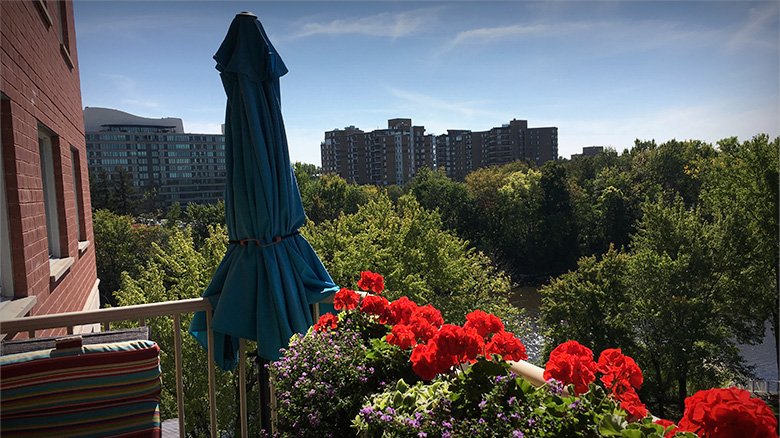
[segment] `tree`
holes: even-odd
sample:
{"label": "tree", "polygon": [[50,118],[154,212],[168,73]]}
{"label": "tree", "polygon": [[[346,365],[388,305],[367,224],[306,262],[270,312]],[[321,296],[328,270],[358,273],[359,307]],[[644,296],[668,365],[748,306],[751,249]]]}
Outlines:
{"label": "tree", "polygon": [[103,168],[101,168],[96,175],[92,172],[89,173],[90,191],[92,206],[93,210],[106,209],[111,208],[112,202],[112,195],[113,191],[109,173]]}
{"label": "tree", "polygon": [[314,181],[310,181],[302,192],[303,205],[309,219],[316,223],[335,219],[341,214],[351,214],[357,212],[358,207],[377,195],[379,191],[373,186],[363,186],[353,183],[348,183],[338,175],[328,174],[322,176]]}
{"label": "tree", "polygon": [[720,150],[716,157],[703,157],[699,164],[689,170],[691,177],[701,181],[703,210],[710,220],[720,222],[722,241],[719,251],[720,257],[727,262],[730,285],[736,292],[732,301],[734,324],[744,324],[738,334],[746,334],[738,339],[744,342],[764,331],[765,320],[769,320],[774,335],[776,351],[780,351],[779,322],[779,290],[778,228],[778,191],[780,187],[779,174],[780,136],[771,141],[767,135],[758,135],[740,144],[736,138],[724,139],[718,143]]}
{"label": "tree", "polygon": [[422,207],[431,210],[437,210],[441,217],[443,224],[446,228],[455,232],[464,239],[472,238],[474,227],[473,219],[474,215],[474,197],[469,193],[465,184],[450,180],[443,168],[435,171],[423,167],[411,182],[404,188],[415,197]]}
{"label": "tree", "polygon": [[101,281],[99,286],[101,305],[117,305],[112,294],[120,288],[122,272],[127,272],[132,277],[137,276],[141,268],[151,256],[152,242],[162,245],[166,242],[168,233],[159,226],[149,226],[138,224],[129,216],[121,216],[105,209],[93,211],[93,228],[95,244],[97,274]]}
{"label": "tree", "polygon": [[385,278],[387,298],[391,300],[404,296],[422,305],[430,303],[441,310],[446,320],[456,323],[463,323],[467,312],[477,308],[498,314],[504,320],[517,322],[517,313],[508,302],[509,284],[507,277],[493,267],[488,258],[468,247],[467,243],[450,232],[443,230],[439,214],[422,208],[412,196],[403,196],[395,206],[386,195],[382,194],[359,207],[358,212],[318,224],[310,221],[300,230],[321,258],[336,284],[354,288],[359,272],[367,270],[382,274]]}
{"label": "tree", "polygon": [[210,227],[219,225],[226,226],[225,205],[224,201],[221,200],[215,204],[205,204],[189,203],[186,208],[184,214],[185,219],[192,231],[195,247],[199,248],[208,236]]}
{"label": "tree", "polygon": [[[137,275],[123,274],[121,289],[115,293],[117,303],[121,306],[178,300],[199,297],[208,285],[217,266],[225,253],[227,242],[225,226],[212,226],[200,250],[195,249],[191,233],[188,228],[173,228],[167,244],[163,246],[152,243],[153,253]],[[208,392],[208,381],[206,377],[206,352],[193,337],[186,334],[192,314],[181,317],[183,371],[183,382],[185,402],[184,411],[188,436],[209,436]],[[175,418],[177,414],[174,351],[174,332],[173,319],[169,317],[156,317],[147,321],[152,333],[152,338],[161,348],[160,359],[164,386],[161,395],[161,415],[163,419]],[[238,382],[237,369],[231,372],[216,372],[217,416],[220,436],[237,436],[240,424],[237,396]],[[260,436],[257,411],[258,397],[249,391],[256,390],[256,378],[257,368],[252,361],[248,361],[246,381],[250,432],[251,436]],[[254,348],[252,343],[248,343],[247,349]]]}
{"label": "tree", "polygon": [[112,210],[121,215],[135,215],[137,212],[137,202],[138,194],[133,183],[132,176],[129,171],[123,167],[118,167],[115,173],[112,177],[113,188],[112,205]]}
{"label": "tree", "polygon": [[577,269],[561,275],[539,290],[542,297],[541,321],[545,329],[545,357],[549,355],[552,348],[571,339],[575,340],[597,352],[610,348],[622,348],[625,354],[634,355],[638,353],[635,341],[635,327],[628,315],[632,304],[632,297],[628,283],[629,256],[611,247],[606,253],[598,257],[594,256],[584,257],[579,260]]}

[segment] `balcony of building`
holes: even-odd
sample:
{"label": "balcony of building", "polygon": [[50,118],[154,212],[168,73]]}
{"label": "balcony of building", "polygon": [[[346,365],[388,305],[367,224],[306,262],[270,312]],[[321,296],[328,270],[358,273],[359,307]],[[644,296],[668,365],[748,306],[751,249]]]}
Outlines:
{"label": "balcony of building", "polygon": [[[151,319],[163,317],[171,319],[174,339],[173,351],[161,351],[162,360],[169,360],[172,356],[175,367],[175,382],[162,381],[164,389],[176,395],[177,417],[162,420],[163,437],[186,436],[188,419],[185,415],[185,403],[199,403],[199,400],[188,400],[183,380],[183,364],[190,362],[183,356],[182,343],[195,341],[188,334],[182,335],[182,321],[185,316],[198,312],[205,312],[210,326],[212,307],[205,297],[174,301],[56,314],[5,319],[0,326],[0,331],[4,337],[2,354],[12,354],[19,350],[19,342],[39,346],[35,348],[53,348],[55,338],[37,338],[44,330],[63,329],[70,335],[80,332],[81,327],[93,325],[100,328],[101,333],[117,333],[111,329],[131,326],[143,329]],[[273,387],[269,388],[269,392],[264,403],[261,394],[261,413],[247,412],[247,359],[246,344],[242,338],[240,344],[237,371],[239,382],[237,386],[240,412],[236,412],[240,424],[235,431],[217,423],[217,413],[222,407],[217,403],[215,377],[220,371],[215,368],[213,360],[208,360],[199,371],[208,382],[209,435],[213,437],[224,436],[249,436],[249,416],[259,418],[265,430],[273,430],[275,418]],[[511,370],[538,386],[544,384],[543,369],[526,362],[511,362]],[[207,357],[212,358],[211,351],[214,345],[213,334],[209,329]],[[317,319],[320,313],[319,303],[312,306],[313,318]],[[27,339],[11,341],[7,340],[18,334]],[[135,330],[124,328],[124,332]],[[323,302],[332,302],[332,298]],[[235,409],[231,406],[226,409]]]}

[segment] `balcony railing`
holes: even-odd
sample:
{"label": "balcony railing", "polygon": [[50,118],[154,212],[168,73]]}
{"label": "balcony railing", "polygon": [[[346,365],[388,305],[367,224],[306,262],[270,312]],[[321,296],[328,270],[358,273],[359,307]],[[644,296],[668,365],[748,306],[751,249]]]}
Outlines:
{"label": "balcony railing", "polygon": [[[208,300],[203,297],[183,300],[56,314],[25,317],[2,321],[0,325],[0,333],[12,336],[17,333],[27,333],[30,338],[35,338],[38,331],[65,328],[69,334],[75,333],[73,327],[100,324],[105,332],[110,330],[112,322],[137,321],[139,326],[145,326],[147,320],[155,317],[172,316],[175,330],[174,337],[175,376],[178,417],[178,430],[180,438],[185,436],[185,423],[184,412],[181,326],[180,321],[181,315],[203,311],[206,311],[208,336],[207,347],[207,362],[210,426],[210,435],[214,438],[218,437],[215,383],[215,369],[212,353],[214,342],[210,328],[212,313],[212,308]],[[241,339],[239,345],[239,395],[241,434],[242,438],[248,437],[246,381],[246,360],[245,341]],[[544,384],[543,369],[524,361],[510,362],[512,372],[522,376],[531,383],[537,386]],[[320,316],[319,304],[314,304],[311,309],[315,320]],[[332,296],[322,302],[332,302]],[[272,393],[271,398],[273,404],[274,397]]]}

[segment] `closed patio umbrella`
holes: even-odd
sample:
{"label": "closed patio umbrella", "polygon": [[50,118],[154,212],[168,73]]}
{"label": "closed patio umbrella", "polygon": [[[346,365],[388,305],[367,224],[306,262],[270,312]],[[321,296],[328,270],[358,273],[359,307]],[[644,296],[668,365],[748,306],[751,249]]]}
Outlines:
{"label": "closed patio umbrella", "polygon": [[[290,163],[288,147],[280,106],[279,80],[288,70],[271,43],[257,17],[249,13],[241,13],[234,18],[225,39],[214,57],[227,95],[225,132],[227,177],[225,203],[229,243],[226,253],[202,297],[209,299],[214,310],[211,328],[214,333],[214,354],[216,363],[224,370],[232,370],[237,363],[238,339],[258,341],[258,355],[269,360],[276,360],[292,335],[306,331],[313,324],[310,306],[338,290],[315,252],[297,230],[305,223],[305,215],[295,177]],[[207,343],[206,312],[195,313],[189,331],[205,349]]]}

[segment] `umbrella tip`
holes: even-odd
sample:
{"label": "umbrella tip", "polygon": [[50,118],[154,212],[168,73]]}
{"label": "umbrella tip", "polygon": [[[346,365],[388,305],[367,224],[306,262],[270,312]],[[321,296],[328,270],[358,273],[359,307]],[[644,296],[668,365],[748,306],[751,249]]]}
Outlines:
{"label": "umbrella tip", "polygon": [[257,17],[254,13],[246,11],[243,11],[236,15],[239,16],[246,16],[254,18],[258,18]]}

